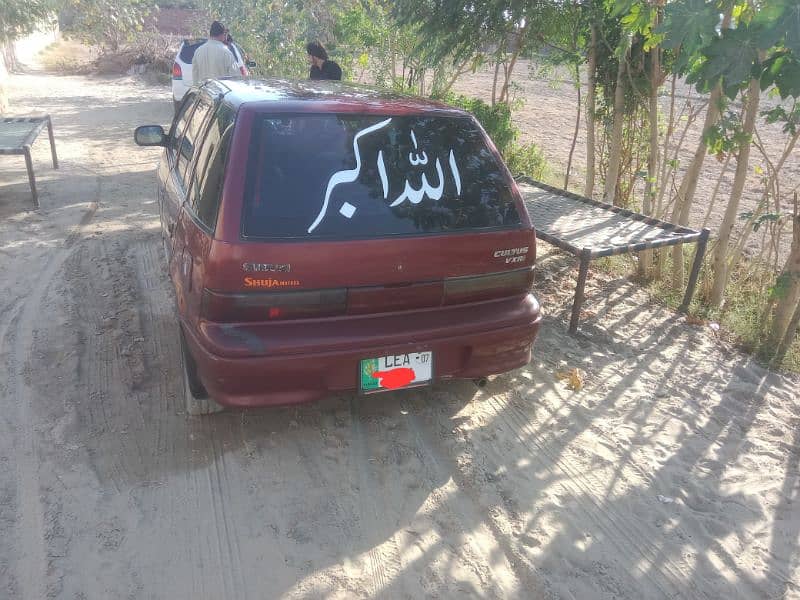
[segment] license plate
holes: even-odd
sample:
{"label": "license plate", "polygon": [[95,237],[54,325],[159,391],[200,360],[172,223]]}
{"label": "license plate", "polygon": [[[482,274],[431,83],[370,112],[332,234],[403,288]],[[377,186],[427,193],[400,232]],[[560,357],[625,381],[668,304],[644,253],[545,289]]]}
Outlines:
{"label": "license plate", "polygon": [[432,370],[433,356],[431,351],[385,356],[377,358],[365,359],[360,361],[360,391],[365,392],[373,392],[412,387],[429,383],[432,378]]}

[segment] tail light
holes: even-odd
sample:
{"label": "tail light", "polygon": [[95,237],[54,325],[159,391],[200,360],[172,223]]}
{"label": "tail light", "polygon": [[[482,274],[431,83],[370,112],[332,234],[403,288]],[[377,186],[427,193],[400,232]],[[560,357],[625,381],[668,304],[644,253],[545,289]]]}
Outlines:
{"label": "tail light", "polygon": [[533,269],[529,267],[523,269],[477,276],[457,277],[445,279],[445,304],[452,304],[485,300],[501,297],[527,293],[533,282]]}
{"label": "tail light", "polygon": [[180,65],[178,62],[174,62],[172,70],[172,78],[175,79],[182,79],[182,70]]}
{"label": "tail light", "polygon": [[219,293],[204,288],[202,297],[201,316],[211,321],[222,322],[273,321],[277,320],[334,316],[344,314],[346,310],[347,296],[347,289],[331,289],[288,292]]}

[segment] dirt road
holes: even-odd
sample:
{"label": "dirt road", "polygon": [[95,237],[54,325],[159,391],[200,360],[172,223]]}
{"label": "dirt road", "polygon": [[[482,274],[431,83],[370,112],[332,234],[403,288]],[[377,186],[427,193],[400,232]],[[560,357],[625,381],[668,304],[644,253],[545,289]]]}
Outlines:
{"label": "dirt road", "polygon": [[[591,279],[584,336],[568,338],[564,319],[574,268],[557,255],[543,257],[537,290],[549,312],[530,366],[495,379],[482,391],[466,382],[365,398],[347,395],[299,408],[224,413],[205,419],[182,414],[180,366],[173,302],[160,251],[153,173],[157,152],[132,145],[134,125],[169,120],[169,91],[128,80],[102,80],[31,73],[13,78],[12,105],[17,113],[41,111],[53,114],[62,169],[49,169],[46,141],[35,146],[42,210],[30,213],[23,165],[6,156],[0,165],[0,525],[0,599],[134,599],[395,598],[798,598],[800,426],[798,382],[767,374],[746,357],[723,347],[711,329],[693,326],[656,305],[628,282]],[[577,366],[587,374],[582,391],[570,391],[555,373]]]}

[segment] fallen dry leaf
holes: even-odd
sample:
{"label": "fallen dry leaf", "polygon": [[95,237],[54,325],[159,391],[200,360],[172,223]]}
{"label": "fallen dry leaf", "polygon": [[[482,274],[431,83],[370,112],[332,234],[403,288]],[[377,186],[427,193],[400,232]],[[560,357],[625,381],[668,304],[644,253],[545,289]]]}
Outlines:
{"label": "fallen dry leaf", "polygon": [[574,368],[568,371],[556,372],[556,377],[560,380],[567,380],[567,388],[577,391],[581,389],[584,385],[584,380],[585,376],[582,370],[578,368]]}
{"label": "fallen dry leaf", "polygon": [[685,320],[687,324],[700,326],[705,325],[707,321],[697,316],[687,315]]}

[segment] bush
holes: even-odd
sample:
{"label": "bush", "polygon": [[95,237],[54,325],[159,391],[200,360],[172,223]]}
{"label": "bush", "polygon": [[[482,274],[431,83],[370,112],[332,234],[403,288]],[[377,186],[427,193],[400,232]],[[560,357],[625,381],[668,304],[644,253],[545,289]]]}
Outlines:
{"label": "bush", "polygon": [[513,125],[511,119],[511,110],[508,104],[499,103],[492,106],[478,99],[453,94],[449,94],[440,100],[467,111],[475,116],[494,143],[500,153],[504,156],[518,136],[518,130]]}
{"label": "bush", "polygon": [[523,145],[514,143],[518,135],[518,130],[512,123],[510,106],[505,103],[499,103],[492,106],[481,100],[460,95],[449,94],[440,100],[467,111],[474,115],[486,131],[505,160],[511,172],[515,175],[525,175],[534,179],[540,180],[544,179],[548,169],[545,157],[539,148],[533,143]]}
{"label": "bush", "polygon": [[512,143],[508,149],[504,154],[504,158],[510,171],[515,175],[524,175],[536,180],[541,181],[545,179],[548,171],[548,167],[546,159],[541,150],[533,143],[523,145]]}

